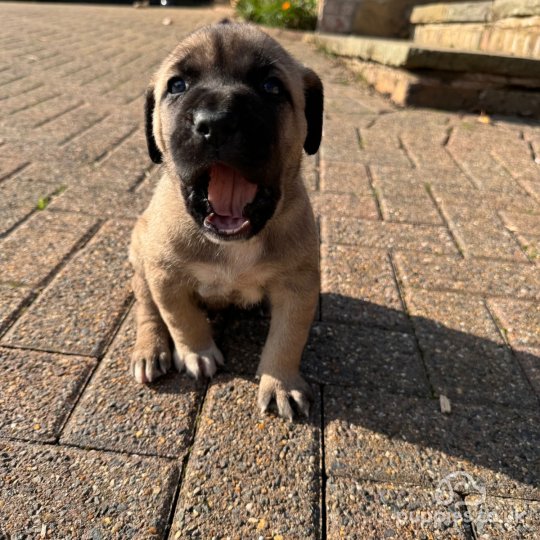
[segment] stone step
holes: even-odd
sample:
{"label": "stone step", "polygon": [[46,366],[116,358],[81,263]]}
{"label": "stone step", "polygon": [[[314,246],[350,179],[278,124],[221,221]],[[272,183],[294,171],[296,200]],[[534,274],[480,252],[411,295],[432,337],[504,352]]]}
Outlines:
{"label": "stone step", "polygon": [[415,24],[433,24],[463,22],[461,23],[489,22],[509,18],[520,18],[540,16],[540,0],[494,0],[494,1],[438,3],[415,6],[411,12],[410,23]]}
{"label": "stone step", "polygon": [[487,22],[491,21],[493,1],[487,1],[485,2],[476,2],[454,3],[447,4],[443,3],[422,5],[414,7],[411,13],[410,22],[415,25],[421,24],[462,23]]}
{"label": "stone step", "polygon": [[496,75],[484,75],[432,70],[409,71],[372,62],[363,61],[356,58],[351,58],[344,60],[348,67],[378,92],[386,96],[396,105],[434,108],[478,112],[490,114],[516,115],[540,119],[540,93],[534,86],[538,87],[538,80],[514,79]]}
{"label": "stone step", "polygon": [[355,36],[339,36],[331,34],[315,34],[312,39],[318,46],[335,55],[359,59],[389,66],[411,70],[427,69],[443,71],[492,74],[508,77],[521,77],[529,79],[537,79],[540,85],[540,60],[523,57],[477,51],[469,51],[420,45],[411,41]]}
{"label": "stone step", "polygon": [[540,59],[540,0],[496,0],[492,2],[460,3],[446,3],[418,6],[413,9],[410,20],[413,25],[413,41],[419,45],[452,48],[475,51],[491,52]]}
{"label": "stone step", "polygon": [[492,23],[465,23],[423,24],[414,26],[413,42],[421,46],[430,46],[435,45],[447,48],[457,48],[465,50],[507,54],[540,60],[540,17],[503,19]]}

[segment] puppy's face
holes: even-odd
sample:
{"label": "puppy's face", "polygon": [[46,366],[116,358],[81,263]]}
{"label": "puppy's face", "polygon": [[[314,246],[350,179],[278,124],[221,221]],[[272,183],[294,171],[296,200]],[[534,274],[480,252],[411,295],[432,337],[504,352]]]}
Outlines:
{"label": "puppy's face", "polygon": [[303,147],[310,154],[317,152],[321,137],[323,97],[321,83],[315,73],[299,64],[274,40],[253,26],[229,23],[223,23],[201,29],[187,37],[163,63],[147,93],[146,111],[148,148],[153,162],[165,161],[168,171],[179,183],[188,211],[207,236],[217,241],[246,239],[258,233],[275,213],[287,192],[287,182],[296,181]]}

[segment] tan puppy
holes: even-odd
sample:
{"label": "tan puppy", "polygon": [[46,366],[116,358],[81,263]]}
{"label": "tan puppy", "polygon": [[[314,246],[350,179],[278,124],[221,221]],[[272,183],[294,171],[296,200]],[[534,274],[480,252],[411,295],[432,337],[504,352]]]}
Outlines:
{"label": "tan puppy", "polygon": [[213,341],[211,328],[202,306],[251,305],[267,297],[271,306],[271,326],[257,372],[260,377],[258,402],[263,412],[274,398],[280,415],[291,419],[293,415],[290,397],[304,414],[309,414],[310,388],[299,374],[299,365],[317,303],[319,289],[318,242],[313,213],[300,174],[303,148],[312,155],[319,149],[322,127],[323,98],[322,85],[316,74],[298,63],[273,39],[254,26],[225,22],[198,30],[182,41],[158,70],[147,93],[146,112],[148,150],[153,161],[164,162],[165,170],[150,204],[134,228],[130,256],[135,272],[133,283],[137,304],[137,337],[130,369],[139,383],[151,382],[171,367],[170,337],[174,345],[172,357],[177,370],[185,370],[194,377],[212,376],[224,358]]}

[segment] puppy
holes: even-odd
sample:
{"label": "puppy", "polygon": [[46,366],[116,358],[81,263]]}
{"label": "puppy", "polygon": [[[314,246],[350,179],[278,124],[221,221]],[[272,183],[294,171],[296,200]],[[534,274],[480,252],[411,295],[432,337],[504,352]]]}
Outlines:
{"label": "puppy", "polygon": [[[300,172],[303,149],[309,154],[317,153],[321,138],[323,110],[323,87],[317,75],[294,60],[276,41],[254,26],[227,22],[203,28],[186,37],[160,66],[146,94],[146,137],[151,160],[164,164],[165,171],[146,210],[135,225],[129,256],[135,271],[133,286],[136,298],[137,336],[131,363],[132,374],[139,383],[149,382],[168,371],[172,363],[197,378],[213,376],[224,358],[214,342],[203,306],[221,307],[231,303],[247,307],[267,297],[271,307],[271,325],[257,372],[260,379],[258,402],[264,412],[274,398],[280,416],[293,418],[292,398],[298,410],[308,415],[311,396],[310,387],[298,373],[301,357],[319,298],[318,238],[313,214]],[[171,355],[169,335],[174,347]]]}

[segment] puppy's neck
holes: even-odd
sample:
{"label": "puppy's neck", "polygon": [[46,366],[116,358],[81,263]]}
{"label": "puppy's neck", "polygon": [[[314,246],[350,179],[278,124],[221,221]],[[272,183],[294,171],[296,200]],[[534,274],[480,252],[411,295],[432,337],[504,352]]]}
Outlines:
{"label": "puppy's neck", "polygon": [[260,260],[263,252],[263,244],[262,240],[258,235],[248,240],[235,242],[228,242],[220,243],[220,253],[227,263],[237,267],[243,265],[247,267],[254,265]]}

